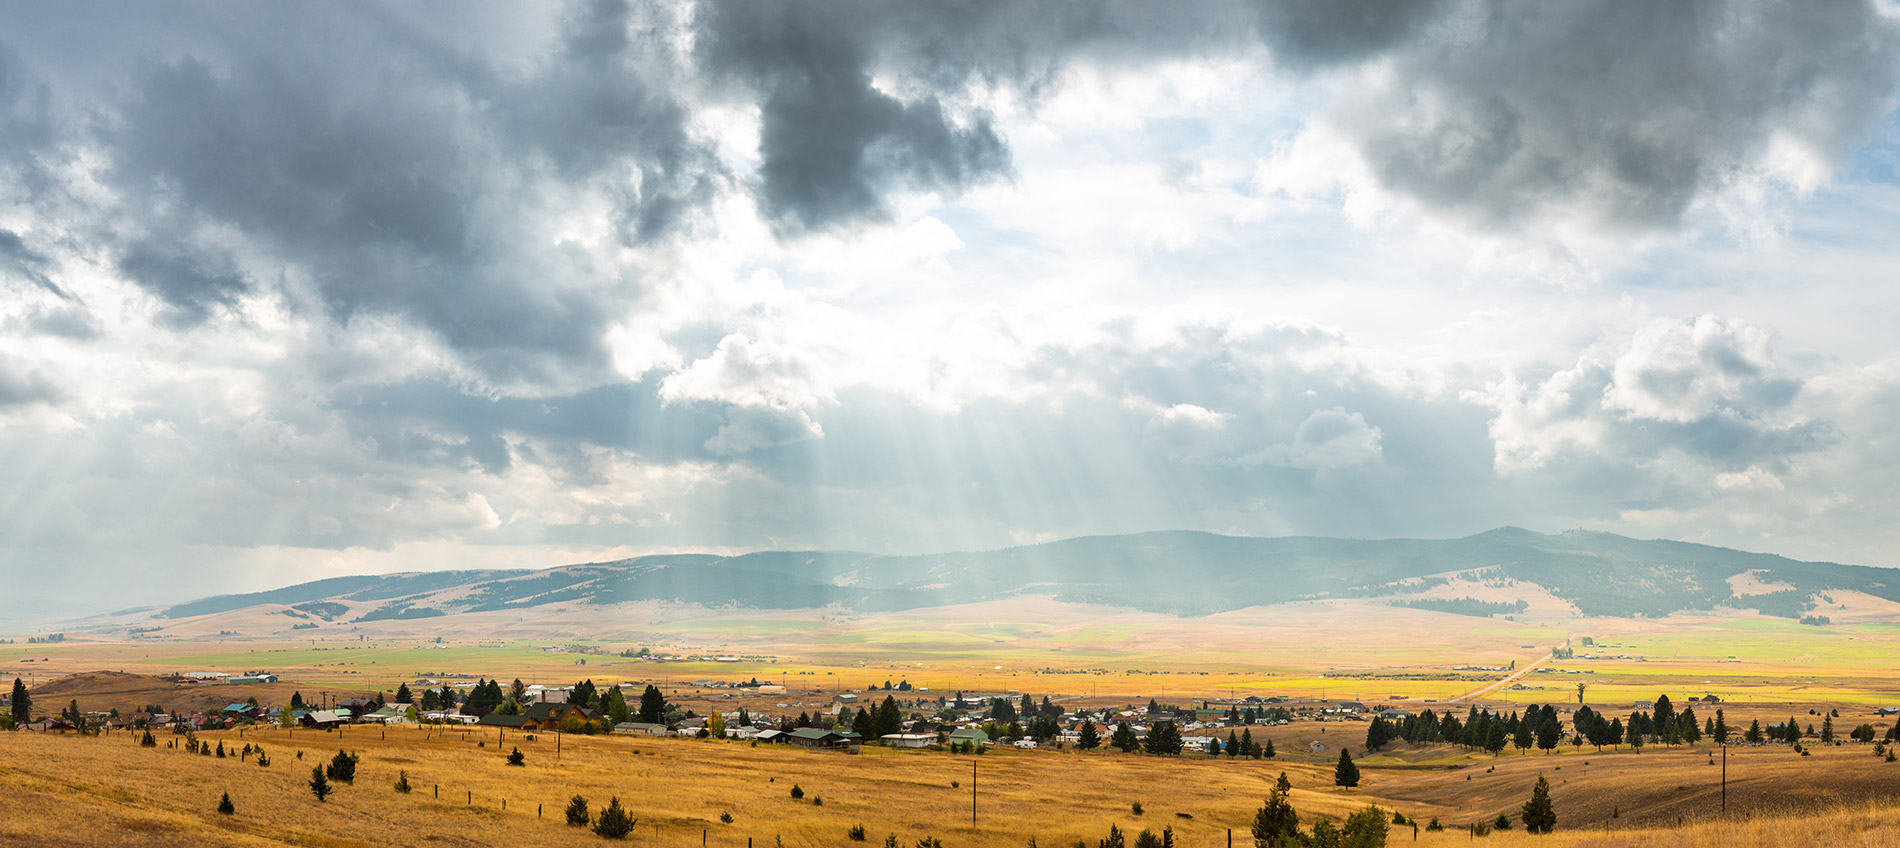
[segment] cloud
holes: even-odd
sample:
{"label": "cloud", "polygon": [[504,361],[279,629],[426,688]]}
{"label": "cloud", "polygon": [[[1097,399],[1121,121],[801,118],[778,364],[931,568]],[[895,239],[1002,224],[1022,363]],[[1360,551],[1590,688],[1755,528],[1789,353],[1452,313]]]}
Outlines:
{"label": "cloud", "polygon": [[834,399],[821,362],[813,355],[800,349],[732,334],[721,340],[712,354],[663,379],[658,393],[666,404],[707,404],[723,407],[728,420],[705,446],[715,454],[728,456],[823,436],[823,429],[809,417],[810,410]]}
{"label": "cloud", "polygon": [[1530,386],[1509,378],[1466,396],[1490,406],[1497,413],[1491,425],[1498,469],[1514,473],[1539,468],[1565,457],[1587,457],[1610,464],[1648,461],[1675,452],[1730,472],[1778,462],[1828,445],[1837,437],[1830,421],[1813,417],[1794,403],[1806,380],[1776,354],[1766,333],[1754,326],[1705,315],[1689,321],[1653,319],[1640,324],[1627,338],[1608,341],[1596,352]]}
{"label": "cloud", "polygon": [[22,237],[14,231],[0,228],[0,271],[8,272],[31,283],[36,286],[63,299],[71,299],[69,295],[46,274],[51,261],[44,255],[28,247]]}
{"label": "cloud", "polygon": [[24,364],[0,354],[0,409],[44,403],[55,403],[62,399],[63,393],[40,369]]}
{"label": "cloud", "polygon": [[1381,430],[1369,425],[1361,414],[1335,407],[1316,411],[1299,424],[1290,443],[1271,447],[1259,456],[1262,461],[1313,470],[1324,470],[1361,465],[1381,457]]}
{"label": "cloud", "polygon": [[1269,182],[1284,186],[1301,169],[1327,170],[1348,180],[1329,145],[1343,145],[1362,163],[1367,186],[1484,227],[1527,234],[1556,223],[1620,232],[1673,231],[1697,208],[1762,185],[1808,190],[1865,139],[1881,115],[1891,111],[1900,77],[1900,22],[1866,0],[1832,0],[1820,3],[1631,4],[1600,2],[1536,5],[1461,3],[1447,20],[1357,72],[1325,113],[1292,148]]}

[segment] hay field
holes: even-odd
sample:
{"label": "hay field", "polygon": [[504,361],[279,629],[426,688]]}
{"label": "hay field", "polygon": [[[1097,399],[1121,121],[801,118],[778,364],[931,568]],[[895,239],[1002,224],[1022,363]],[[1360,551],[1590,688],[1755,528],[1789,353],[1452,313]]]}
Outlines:
{"label": "hay field", "polygon": [[[271,729],[200,734],[210,744],[261,744],[272,754],[272,766],[137,746],[129,732],[92,738],[0,733],[0,782],[10,789],[9,814],[0,819],[0,845],[491,845],[502,841],[552,845],[598,845],[601,839],[563,825],[559,813],[577,792],[597,807],[617,794],[641,821],[632,842],[648,846],[739,845],[844,846],[847,827],[862,823],[875,842],[894,832],[906,847],[931,834],[950,847],[1095,843],[1113,822],[1128,832],[1173,826],[1183,846],[1224,846],[1228,827],[1247,845],[1246,825],[1276,775],[1284,769],[1296,786],[1291,799],[1306,819],[1340,816],[1366,803],[1457,824],[1515,811],[1539,773],[1551,779],[1561,834],[1539,845],[1820,844],[1779,838],[1825,826],[1872,840],[1838,844],[1900,845],[1900,809],[1891,799],[1900,765],[1880,762],[1862,746],[1822,749],[1805,759],[1782,749],[1730,750],[1728,824],[1711,824],[1720,775],[1703,750],[1470,757],[1457,768],[1382,768],[1370,760],[1357,790],[1334,788],[1326,759],[1254,762],[1057,751],[1002,751],[978,757],[873,749],[852,755],[698,740],[582,736],[554,738],[498,733],[355,728],[339,733]],[[362,753],[356,782],[319,804],[304,786],[311,767],[341,748]],[[1468,844],[1465,833],[1426,834],[1420,844]],[[214,813],[215,801],[229,790],[238,810],[229,818]],[[390,787],[401,768],[417,791],[401,796]],[[971,767],[976,766],[978,823],[970,825]],[[507,767],[503,754],[519,746],[527,765]],[[801,802],[789,797],[794,782],[807,793]],[[1508,833],[1490,839],[1491,844],[1517,844]]]}

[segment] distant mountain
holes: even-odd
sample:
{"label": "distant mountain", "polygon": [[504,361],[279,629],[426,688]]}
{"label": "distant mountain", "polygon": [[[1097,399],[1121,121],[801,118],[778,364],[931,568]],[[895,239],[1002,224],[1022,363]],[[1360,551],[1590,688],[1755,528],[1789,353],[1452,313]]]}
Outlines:
{"label": "distant mountain", "polygon": [[[897,556],[853,552],[773,551],[733,556],[665,555],[537,570],[452,571],[334,578],[260,593],[211,597],[162,609],[155,618],[178,618],[228,612],[265,604],[286,605],[289,617],[330,621],[355,608],[354,621],[399,620],[478,611],[515,610],[556,603],[604,604],[657,600],[723,607],[798,609],[836,606],[859,611],[894,611],[1029,595],[1048,595],[1062,601],[1127,607],[1179,615],[1204,615],[1259,605],[1326,598],[1413,597],[1438,585],[1499,586],[1490,603],[1464,604],[1481,611],[1512,601],[1512,591],[1547,592],[1589,616],[1657,616],[1720,605],[1797,618],[1813,607],[1815,596],[1831,591],[1853,591],[1900,602],[1900,570],[1814,562],[1673,541],[1642,541],[1605,533],[1575,532],[1552,536],[1515,528],[1501,529],[1453,540],[1360,540],[1312,537],[1248,538],[1184,531],[1089,537],[989,551]],[[1756,590],[1738,595],[1730,584],[1737,577]]]}

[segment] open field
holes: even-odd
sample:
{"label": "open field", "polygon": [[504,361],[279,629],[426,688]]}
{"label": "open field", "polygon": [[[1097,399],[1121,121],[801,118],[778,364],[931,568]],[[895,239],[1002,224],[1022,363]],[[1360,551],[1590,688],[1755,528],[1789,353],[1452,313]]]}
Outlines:
{"label": "open field", "polygon": [[[264,745],[272,765],[138,747],[131,732],[88,738],[19,733],[0,735],[0,772],[10,792],[9,814],[0,824],[0,843],[44,845],[489,845],[501,840],[551,845],[601,844],[594,835],[564,826],[559,814],[572,794],[585,795],[596,808],[616,794],[640,820],[634,843],[655,846],[738,845],[841,845],[848,827],[862,823],[874,841],[894,832],[904,846],[934,834],[948,847],[1094,844],[1112,822],[1129,833],[1172,826],[1183,846],[1224,846],[1229,827],[1245,845],[1247,825],[1275,777],[1284,769],[1295,786],[1291,799],[1306,820],[1340,816],[1367,803],[1452,825],[1516,812],[1539,773],[1551,779],[1560,831],[1539,845],[1822,844],[1792,837],[1832,826],[1858,845],[1900,845],[1900,808],[1892,797],[1900,766],[1879,761],[1863,746],[1818,749],[1808,758],[1780,749],[1730,749],[1728,819],[1719,812],[1720,772],[1705,749],[1633,753],[1580,752],[1465,758],[1450,767],[1382,767],[1370,760],[1357,790],[1334,788],[1325,761],[1234,761],[1067,751],[999,751],[979,757],[872,749],[853,755],[699,740],[569,736],[556,739],[487,732],[355,727],[340,733],[270,729],[199,734],[208,743]],[[356,781],[319,804],[305,787],[311,767],[341,748],[362,753]],[[1421,834],[1420,845],[1469,844],[1467,834]],[[1694,825],[1704,843],[1671,841],[1678,825]],[[403,769],[417,791],[401,796],[389,787]],[[238,813],[226,819],[212,808],[228,790]],[[517,747],[528,757],[524,767],[505,766],[502,756]],[[969,823],[973,763],[979,821]],[[793,782],[807,793],[803,802],[788,797]],[[1499,834],[1487,844],[1516,844],[1511,834]],[[1777,824],[1763,819],[1798,814],[1803,818]]]}
{"label": "open field", "polygon": [[[1453,667],[1526,665],[1570,639],[1579,656],[1518,681],[1529,688],[1494,690],[1486,699],[1521,703],[1575,700],[1574,683],[1589,682],[1593,704],[1645,700],[1660,692],[1718,695],[1734,703],[1900,704],[1900,625],[1865,621],[1819,628],[1749,613],[1679,615],[1661,619],[1486,619],[1348,601],[1303,602],[1189,619],[1027,598],[873,616],[789,611],[714,611],[697,620],[676,609],[583,610],[609,617],[587,632],[623,632],[624,638],[570,638],[561,613],[544,622],[497,621],[488,613],[321,629],[302,639],[272,632],[131,639],[78,635],[57,644],[0,644],[0,668],[33,682],[100,668],[140,672],[272,670],[304,689],[356,692],[393,689],[398,682],[456,672],[552,684],[580,679],[677,684],[699,679],[769,679],[799,690],[835,691],[902,679],[936,693],[1019,690],[1073,696],[1199,699],[1246,695],[1345,698],[1366,701],[1443,699],[1473,691],[1506,674]],[[686,661],[658,662],[616,656],[639,646]],[[545,652],[546,645],[572,646],[602,653]],[[615,623],[614,615],[637,616],[637,628]],[[187,619],[176,625],[187,635],[198,625]],[[1580,644],[1589,635],[1603,650]]]}

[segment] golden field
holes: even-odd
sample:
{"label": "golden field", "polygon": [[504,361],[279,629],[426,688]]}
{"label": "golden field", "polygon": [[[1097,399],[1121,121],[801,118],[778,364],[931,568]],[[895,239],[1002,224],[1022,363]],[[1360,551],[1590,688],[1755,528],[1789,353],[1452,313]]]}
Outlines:
{"label": "golden field", "polygon": [[[875,844],[893,833],[906,848],[928,835],[951,847],[1095,844],[1112,822],[1129,833],[1172,826],[1183,846],[1224,846],[1231,827],[1238,845],[1248,845],[1247,825],[1277,774],[1288,772],[1303,820],[1339,816],[1368,803],[1454,826],[1443,834],[1421,834],[1417,845],[1471,844],[1459,825],[1517,811],[1539,773],[1551,780],[1560,831],[1537,845],[1900,845],[1900,765],[1879,761],[1861,744],[1822,749],[1802,758],[1784,748],[1730,749],[1728,817],[1719,812],[1720,772],[1707,748],[1612,753],[1564,748],[1557,754],[1466,755],[1455,748],[1415,751],[1417,765],[1384,756],[1363,762],[1363,783],[1352,791],[1332,786],[1329,756],[1256,761],[1069,751],[998,751],[978,757],[868,748],[856,755],[702,740],[569,736],[556,739],[472,731],[354,727],[339,733],[269,729],[199,734],[209,744],[265,746],[272,765],[188,754],[181,748],[140,748],[131,732],[91,738],[23,733],[0,734],[0,784],[8,788],[7,816],[0,818],[0,844],[61,846],[280,845],[597,845],[602,839],[562,823],[561,812],[573,794],[586,796],[596,811],[616,794],[640,821],[630,843],[650,846],[739,845],[837,846],[853,824],[862,824]],[[311,769],[341,748],[361,753],[356,781],[319,804],[305,786]],[[1522,833],[1499,833],[1480,841],[1501,846],[1528,842]],[[229,791],[238,811],[228,818],[213,811],[221,793]],[[403,796],[390,787],[403,769],[416,791]],[[503,755],[519,747],[527,765],[508,767]],[[969,823],[973,764],[978,822]],[[801,802],[789,797],[794,782],[807,793]]]}

